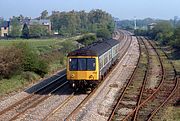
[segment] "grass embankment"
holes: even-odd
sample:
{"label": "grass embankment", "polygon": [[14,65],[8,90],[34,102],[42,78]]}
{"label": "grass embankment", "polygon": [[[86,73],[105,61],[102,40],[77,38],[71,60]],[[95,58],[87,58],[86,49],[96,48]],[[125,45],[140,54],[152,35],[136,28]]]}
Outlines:
{"label": "grass embankment", "polygon": [[[4,48],[9,47],[15,44],[17,44],[21,42],[25,42],[26,43],[31,47],[34,48],[32,49],[41,56],[41,55],[48,59],[48,73],[44,76],[47,77],[53,73],[65,67],[66,63],[66,53],[68,45],[76,47],[77,42],[75,41],[84,37],[84,35],[80,35],[78,36],[73,37],[58,39],[30,39],[26,40],[22,39],[8,40],[0,40],[0,48]],[[37,74],[33,72],[23,72],[16,74],[11,77],[8,79],[0,79],[0,97],[2,97],[6,94],[22,89],[35,82],[39,80],[41,77]],[[74,49],[70,47],[68,47],[71,49]],[[92,35],[94,34],[90,34],[88,35]],[[60,49],[65,48],[62,50]]]}
{"label": "grass embankment", "polygon": [[[33,78],[32,76],[30,80],[29,80],[26,78],[25,78],[23,74],[18,75],[11,77],[13,78],[8,79],[4,79],[0,80],[0,97],[2,97],[6,94],[10,93],[14,91],[18,91],[18,90],[22,89],[32,83],[34,83],[33,81],[40,79],[40,76],[34,73],[31,74],[33,74]],[[32,80],[33,79],[35,80]]]}

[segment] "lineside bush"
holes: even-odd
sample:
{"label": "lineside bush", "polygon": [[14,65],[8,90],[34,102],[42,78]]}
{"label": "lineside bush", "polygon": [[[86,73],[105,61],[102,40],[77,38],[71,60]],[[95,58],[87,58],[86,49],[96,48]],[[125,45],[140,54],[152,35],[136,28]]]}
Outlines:
{"label": "lineside bush", "polygon": [[43,77],[48,71],[48,65],[47,61],[39,56],[35,50],[26,43],[19,43],[15,45],[16,47],[17,48],[21,50],[22,52],[22,65],[23,71],[31,71],[36,73]]}
{"label": "lineside bush", "polygon": [[15,74],[21,71],[22,60],[21,58],[22,52],[21,50],[16,48],[12,46],[13,47],[0,48],[0,76],[1,80],[3,78],[9,78]]}

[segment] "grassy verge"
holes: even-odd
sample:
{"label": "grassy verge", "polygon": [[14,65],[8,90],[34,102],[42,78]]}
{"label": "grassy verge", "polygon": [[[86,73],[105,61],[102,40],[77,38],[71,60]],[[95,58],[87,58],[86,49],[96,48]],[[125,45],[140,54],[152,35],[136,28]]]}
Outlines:
{"label": "grassy verge", "polygon": [[170,107],[166,108],[166,109],[162,118],[161,117],[161,121],[179,121],[180,119],[180,108],[176,107]]}
{"label": "grassy verge", "polygon": [[[57,44],[67,40],[72,40],[72,41],[80,39],[84,37],[84,35],[79,35],[77,36],[65,38],[60,38],[62,39],[57,38],[43,39],[21,39],[5,40],[0,40],[0,46],[9,46],[16,43],[22,42],[26,42],[32,46],[34,47],[43,46],[53,46],[57,45]],[[88,33],[90,34],[85,34],[88,35],[95,35],[92,33]]]}
{"label": "grassy verge", "polygon": [[[33,82],[29,80],[28,80],[24,77],[22,76],[24,75],[16,75],[9,79],[4,79],[0,80],[0,97],[4,96],[4,95],[12,92],[15,91],[22,89],[26,86],[30,84],[31,83]],[[37,79],[41,78],[37,75],[35,74],[34,74],[34,78]]]}

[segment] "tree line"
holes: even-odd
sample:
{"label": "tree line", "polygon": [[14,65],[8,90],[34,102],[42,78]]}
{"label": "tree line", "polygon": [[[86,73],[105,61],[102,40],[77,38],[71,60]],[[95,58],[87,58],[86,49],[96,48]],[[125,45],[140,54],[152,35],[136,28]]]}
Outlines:
{"label": "tree line", "polygon": [[11,20],[11,27],[9,32],[9,36],[14,37],[21,37],[25,38],[34,37],[38,37],[51,35],[55,32],[63,36],[69,36],[87,33],[91,32],[93,33],[97,33],[98,38],[99,37],[110,38],[112,33],[114,30],[115,26],[113,18],[110,14],[106,12],[99,9],[95,9],[97,10],[91,10],[90,12],[80,11],[74,11],[74,10],[67,12],[52,11],[52,15],[48,15],[48,14],[47,10],[43,11],[39,17],[34,18],[38,20],[43,19],[48,19],[51,21],[52,27],[51,25],[52,33],[49,33],[46,28],[37,24],[32,26],[29,26],[25,23],[22,25],[21,19],[26,19],[28,18],[21,15],[17,17],[13,17]]}
{"label": "tree line", "polygon": [[141,35],[148,36],[152,39],[156,40],[157,41],[162,45],[166,46],[170,46],[174,48],[177,52],[178,51],[180,50],[180,21],[179,21],[175,23],[174,23],[171,21],[167,21],[163,20],[165,21],[160,21],[156,23],[156,24],[152,29],[148,30],[141,30],[139,29],[135,31],[136,36],[137,35]]}
{"label": "tree line", "polygon": [[[105,34],[102,35],[104,36],[107,38],[108,38],[112,35],[110,35],[114,30],[114,21],[111,15],[108,13],[99,9],[95,9],[97,10],[91,10],[90,12],[80,11],[74,11],[65,12],[53,11],[51,15],[49,17],[47,11],[43,11],[40,18],[47,18],[51,20],[52,24],[52,29],[62,35],[68,36],[71,35],[84,33],[91,32],[96,33],[100,32]],[[109,34],[107,35],[104,33],[108,32]],[[100,34],[96,35],[101,37],[101,35]]]}

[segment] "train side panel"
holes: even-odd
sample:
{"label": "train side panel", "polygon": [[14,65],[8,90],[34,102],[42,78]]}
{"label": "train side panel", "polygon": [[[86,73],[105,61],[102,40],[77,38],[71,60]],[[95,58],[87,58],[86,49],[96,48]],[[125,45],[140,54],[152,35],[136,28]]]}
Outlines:
{"label": "train side panel", "polygon": [[119,50],[118,52],[119,46],[119,44],[118,44],[114,46],[109,50],[99,57],[100,72],[100,76],[103,76],[110,68],[114,63],[115,65],[115,63],[117,60],[119,56]]}

